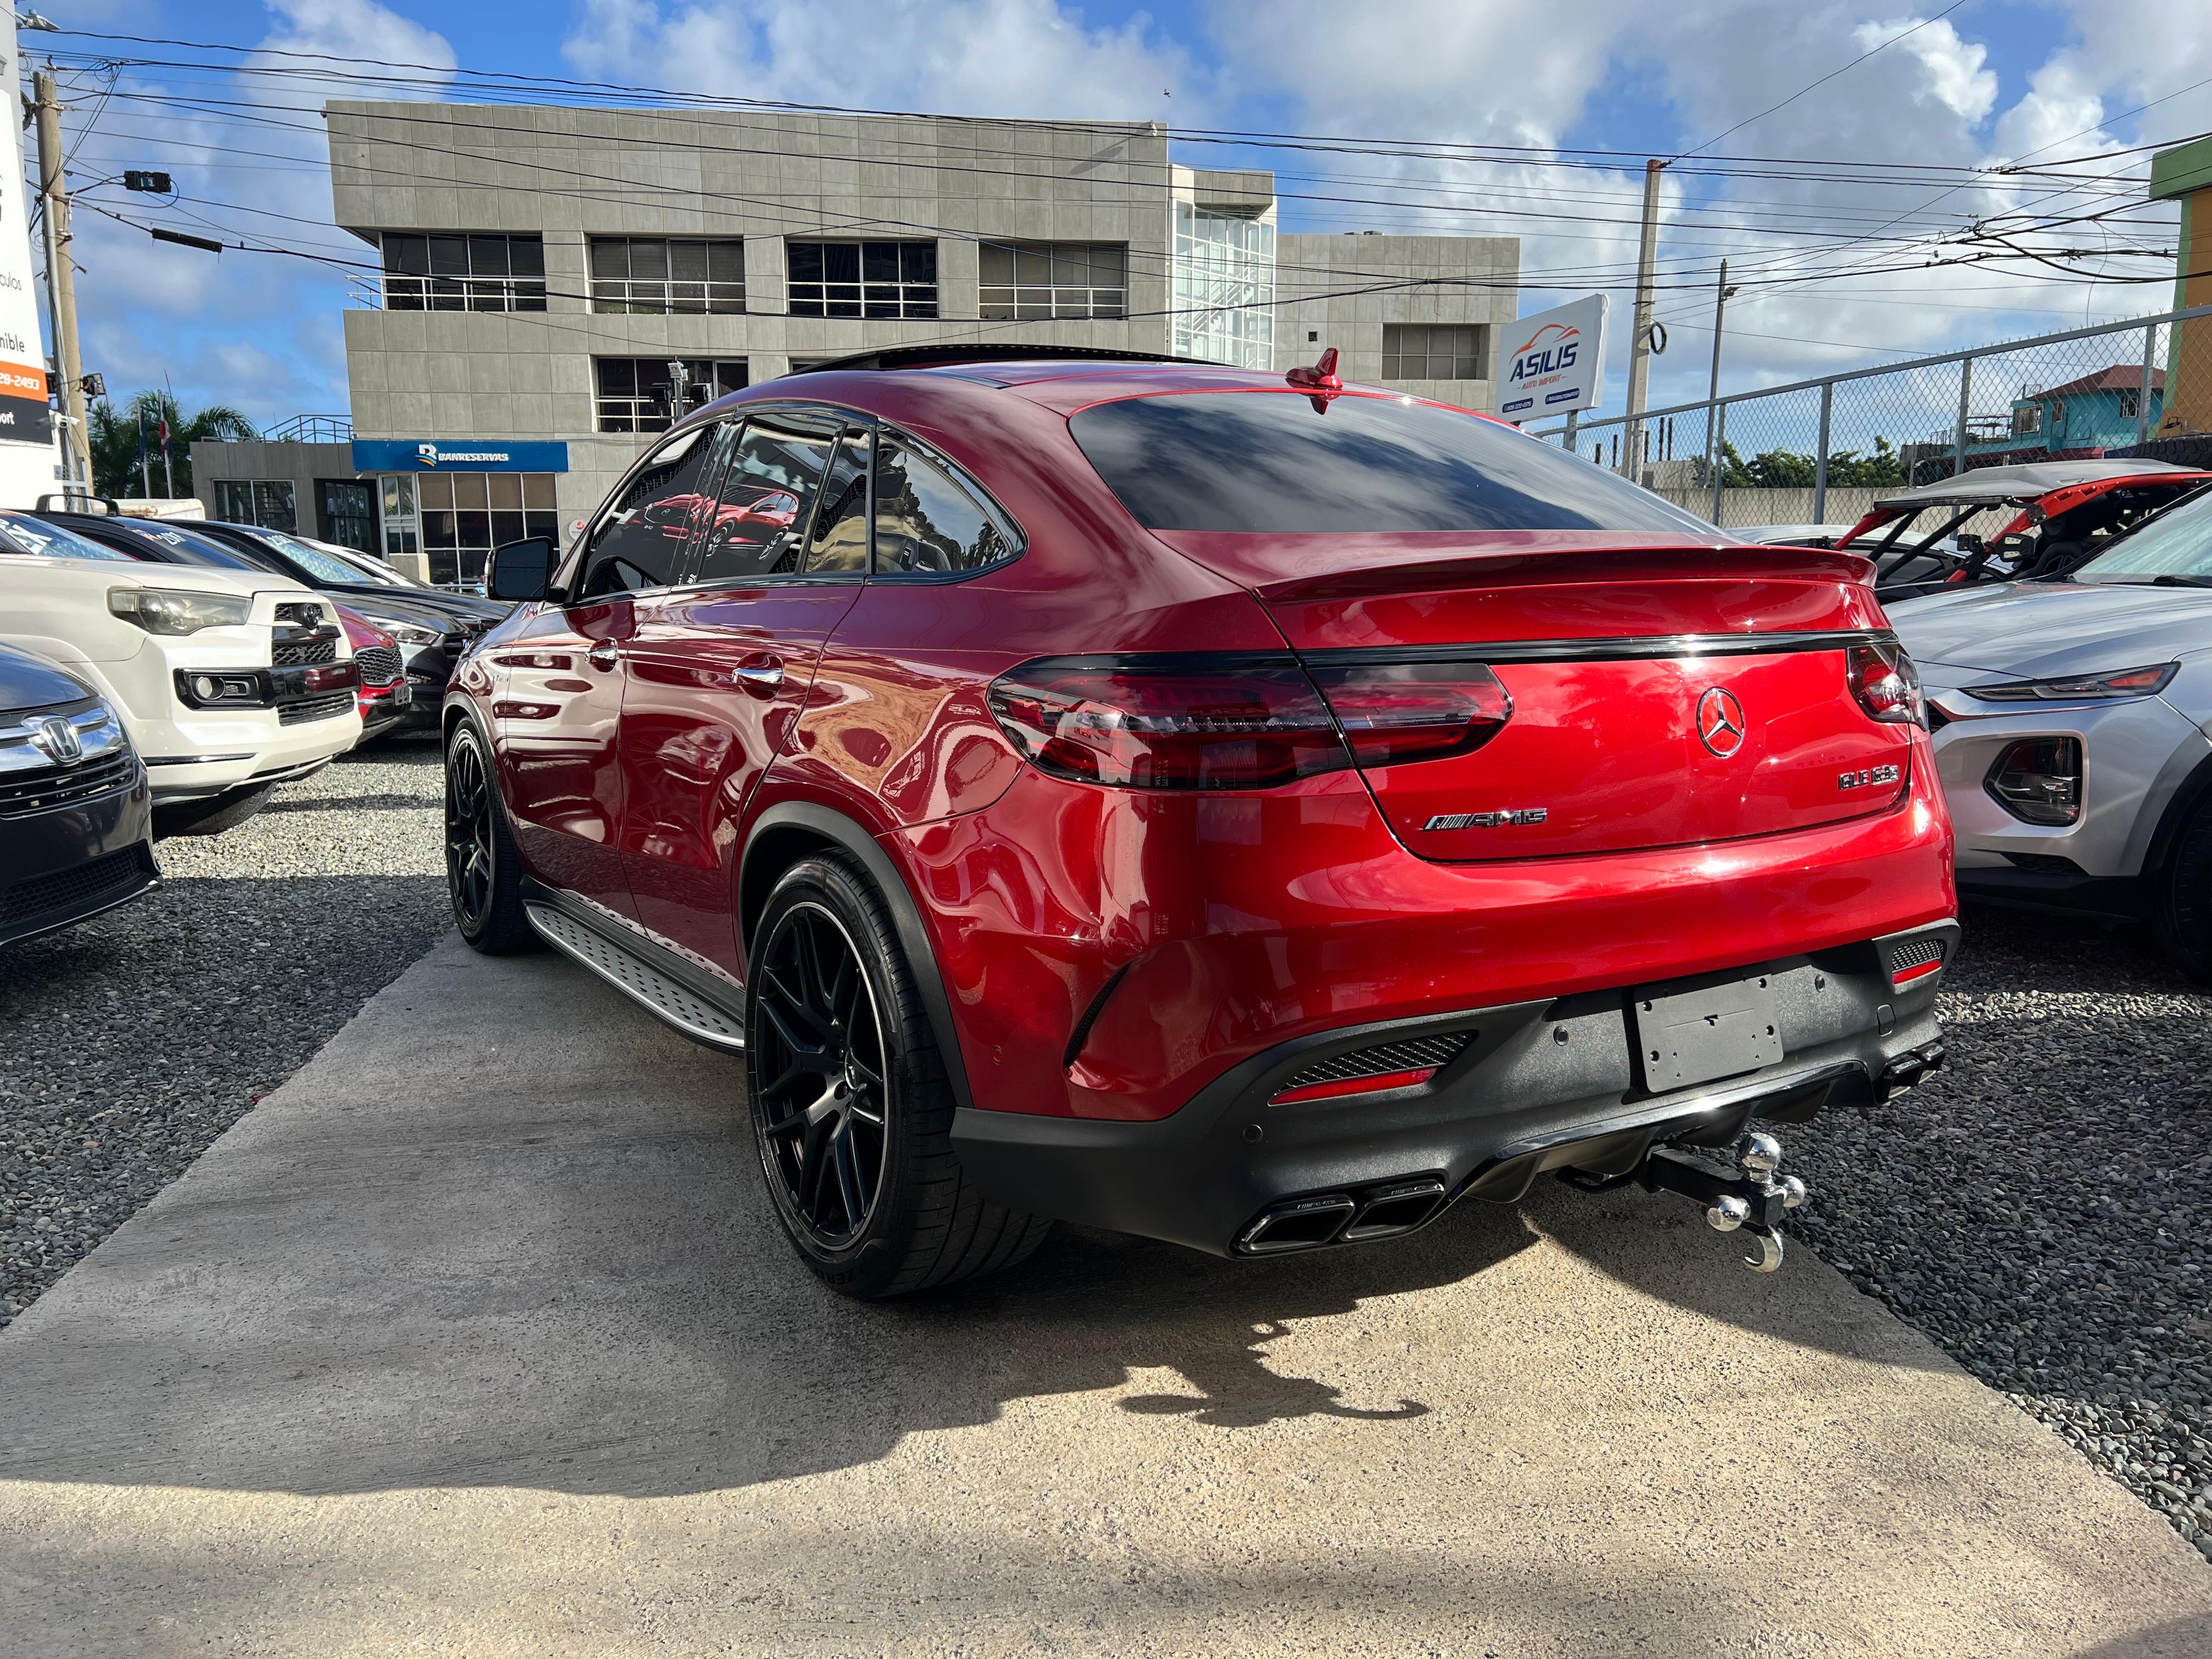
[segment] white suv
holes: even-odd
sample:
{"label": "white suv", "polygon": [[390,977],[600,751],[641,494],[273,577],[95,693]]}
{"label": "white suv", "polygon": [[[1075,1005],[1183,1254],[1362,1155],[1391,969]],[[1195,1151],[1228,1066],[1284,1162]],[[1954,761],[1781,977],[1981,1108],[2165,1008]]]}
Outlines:
{"label": "white suv", "polygon": [[361,731],[351,648],[331,602],[283,575],[138,562],[52,524],[19,514],[0,512],[0,641],[42,654],[80,676],[120,708],[149,772],[157,834],[215,834],[251,816],[276,784],[320,769],[358,741]]}

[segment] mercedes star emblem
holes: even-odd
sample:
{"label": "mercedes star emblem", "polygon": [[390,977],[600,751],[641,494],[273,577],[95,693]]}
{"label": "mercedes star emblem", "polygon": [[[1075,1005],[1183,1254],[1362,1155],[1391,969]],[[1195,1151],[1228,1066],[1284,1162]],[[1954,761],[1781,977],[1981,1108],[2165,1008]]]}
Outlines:
{"label": "mercedes star emblem", "polygon": [[1717,687],[1705,690],[1697,704],[1697,724],[1700,739],[1711,753],[1723,758],[1733,756],[1742,744],[1747,732],[1743,708],[1735,696],[1725,689]]}

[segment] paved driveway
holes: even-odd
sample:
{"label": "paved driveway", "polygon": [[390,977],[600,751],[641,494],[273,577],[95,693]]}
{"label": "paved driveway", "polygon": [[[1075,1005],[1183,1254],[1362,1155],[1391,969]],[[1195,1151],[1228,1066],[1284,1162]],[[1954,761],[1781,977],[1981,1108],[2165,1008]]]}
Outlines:
{"label": "paved driveway", "polygon": [[382,994],[326,1050],[0,1336],[0,1646],[26,1654],[900,1654],[1995,1655],[2201,1656],[2212,1650],[2212,1572],[2164,1523],[1806,1254],[1760,1279],[1683,1203],[1544,1190],[1520,1210],[1468,1205],[1413,1241],[1301,1261],[1237,1265],[1103,1235],[1063,1233],[1020,1271],[964,1292],[882,1308],[839,1303],[788,1259],[750,1170],[736,1073],[555,958],[484,963],[448,940]]}

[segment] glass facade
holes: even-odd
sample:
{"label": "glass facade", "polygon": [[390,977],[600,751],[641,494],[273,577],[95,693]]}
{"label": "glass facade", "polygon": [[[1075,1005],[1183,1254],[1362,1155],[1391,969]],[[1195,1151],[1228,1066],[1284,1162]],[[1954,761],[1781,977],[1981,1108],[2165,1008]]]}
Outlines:
{"label": "glass facade", "polygon": [[295,485],[291,480],[220,480],[214,484],[216,519],[219,521],[253,525],[270,529],[291,532],[298,529]]}
{"label": "glass facade", "polygon": [[1272,368],[1277,228],[1265,219],[1213,211],[1180,198],[1173,204],[1172,350],[1181,355],[1264,371]]}
{"label": "glass facade", "polygon": [[467,586],[481,581],[488,555],[494,547],[526,537],[543,536],[561,543],[552,473],[440,472],[383,476],[378,479],[386,556],[421,550],[428,562],[429,580],[439,586]]}

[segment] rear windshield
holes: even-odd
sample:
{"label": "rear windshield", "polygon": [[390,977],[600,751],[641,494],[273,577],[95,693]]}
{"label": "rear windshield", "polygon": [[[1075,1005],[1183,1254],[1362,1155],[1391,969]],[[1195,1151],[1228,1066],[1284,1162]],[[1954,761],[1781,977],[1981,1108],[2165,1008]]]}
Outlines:
{"label": "rear windshield", "polygon": [[1626,531],[1715,537],[1713,527],[1612,473],[1491,420],[1394,398],[1339,396],[1320,407],[1302,393],[1246,392],[1154,396],[1105,403],[1076,413],[1070,428],[1086,457],[1130,512],[1149,529],[1219,532],[1320,532],[1531,530]]}

